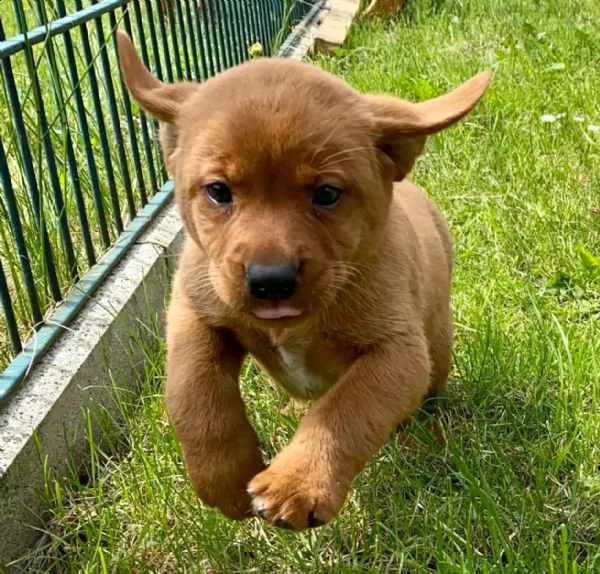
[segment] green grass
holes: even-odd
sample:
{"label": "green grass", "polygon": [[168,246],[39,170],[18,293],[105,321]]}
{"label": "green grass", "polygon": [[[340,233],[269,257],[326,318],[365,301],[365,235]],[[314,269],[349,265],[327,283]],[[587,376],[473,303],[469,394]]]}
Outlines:
{"label": "green grass", "polygon": [[[454,302],[457,338],[448,403],[441,414],[448,446],[435,446],[424,431],[413,429],[423,446],[415,452],[399,449],[392,439],[360,476],[340,516],[329,526],[301,535],[269,528],[257,520],[234,525],[196,501],[187,482],[177,446],[165,417],[161,395],[163,355],[154,356],[143,383],[141,402],[123,397],[122,437],[107,449],[90,440],[93,462],[85,479],[48,477],[47,497],[51,513],[47,537],[27,562],[27,572],[432,572],[508,572],[569,574],[600,571],[600,160],[600,102],[600,5],[594,0],[476,0],[413,0],[395,24],[376,22],[357,25],[343,51],[317,62],[365,91],[385,91],[420,100],[444,92],[482,69],[494,69],[494,82],[484,101],[466,121],[431,140],[413,175],[449,216],[456,243]],[[241,384],[255,425],[270,457],[285,445],[298,422],[281,413],[286,397],[249,365]],[[551,113],[556,122],[541,121]]]}

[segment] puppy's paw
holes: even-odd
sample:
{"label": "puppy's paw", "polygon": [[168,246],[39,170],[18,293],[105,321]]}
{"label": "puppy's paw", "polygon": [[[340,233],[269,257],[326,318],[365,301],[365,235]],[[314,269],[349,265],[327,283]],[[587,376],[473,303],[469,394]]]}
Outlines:
{"label": "puppy's paw", "polygon": [[329,478],[332,475],[308,458],[287,454],[284,450],[275,459],[270,467],[253,478],[248,487],[254,513],[277,527],[299,531],[308,528],[314,528],[325,524],[335,517],[346,499],[348,488],[345,481],[339,481]]}
{"label": "puppy's paw", "polygon": [[249,518],[254,514],[250,497],[247,491],[247,485],[229,485],[225,484],[217,490],[208,491],[204,488],[202,493],[197,488],[196,490],[201,500],[208,506],[217,508],[223,515],[232,520],[243,520]]}
{"label": "puppy's paw", "polygon": [[[254,514],[248,489],[248,482],[266,468],[258,451],[252,456],[238,457],[232,456],[231,452],[222,454],[220,458],[212,457],[205,457],[200,465],[190,465],[190,476],[196,493],[203,503],[210,507],[216,507],[228,518],[234,520],[242,520],[250,517]],[[188,459],[189,463],[194,461]]]}

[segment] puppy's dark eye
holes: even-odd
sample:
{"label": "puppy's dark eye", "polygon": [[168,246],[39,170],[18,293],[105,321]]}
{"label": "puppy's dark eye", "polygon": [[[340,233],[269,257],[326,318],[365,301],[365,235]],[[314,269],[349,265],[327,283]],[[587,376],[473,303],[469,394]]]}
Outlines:
{"label": "puppy's dark eye", "polygon": [[223,205],[231,203],[233,199],[231,191],[227,185],[223,183],[219,182],[215,182],[210,184],[205,187],[206,192],[209,198],[216,204]]}
{"label": "puppy's dark eye", "polygon": [[314,193],[312,201],[316,205],[326,207],[334,206],[340,199],[343,193],[343,190],[337,187],[330,185],[324,185],[317,188]]}

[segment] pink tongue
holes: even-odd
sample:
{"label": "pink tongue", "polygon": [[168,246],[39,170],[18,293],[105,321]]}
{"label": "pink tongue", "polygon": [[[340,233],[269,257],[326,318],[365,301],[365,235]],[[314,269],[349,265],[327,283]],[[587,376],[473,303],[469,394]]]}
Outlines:
{"label": "pink tongue", "polygon": [[300,315],[301,311],[292,307],[283,305],[279,305],[275,302],[272,306],[254,310],[254,314],[261,319],[276,319],[288,317],[296,317]]}

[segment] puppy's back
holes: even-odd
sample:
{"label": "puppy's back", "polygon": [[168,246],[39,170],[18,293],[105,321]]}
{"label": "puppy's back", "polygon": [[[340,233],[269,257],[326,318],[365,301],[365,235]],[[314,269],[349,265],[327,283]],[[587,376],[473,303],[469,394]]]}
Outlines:
{"label": "puppy's back", "polygon": [[452,238],[445,217],[430,198],[410,180],[406,179],[394,185],[394,202],[406,217],[405,222],[410,222],[412,229],[411,235],[416,239],[415,253],[418,260],[421,302],[422,318],[426,332],[429,338],[439,331],[440,326],[446,323],[449,315],[453,252]]}
{"label": "puppy's back", "polygon": [[436,260],[441,257],[448,281],[452,274],[453,244],[446,218],[432,200],[418,187],[408,179],[394,185],[394,201],[398,203],[411,222],[422,246],[426,249],[426,253],[433,255]]}

